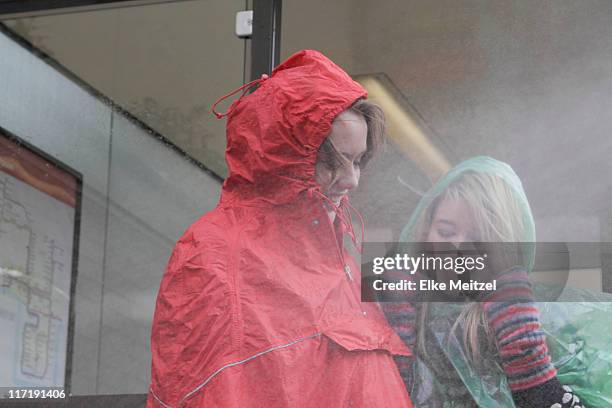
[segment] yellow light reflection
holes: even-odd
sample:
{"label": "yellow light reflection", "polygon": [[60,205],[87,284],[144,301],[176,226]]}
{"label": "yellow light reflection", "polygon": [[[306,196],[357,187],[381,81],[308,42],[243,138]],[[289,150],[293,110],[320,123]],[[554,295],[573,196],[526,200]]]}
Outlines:
{"label": "yellow light reflection", "polygon": [[388,84],[386,84],[374,75],[362,75],[354,78],[368,91],[368,99],[376,103],[383,109],[386,119],[388,136],[400,150],[402,154],[414,162],[433,183],[452,167],[442,152],[437,149],[395,95]]}

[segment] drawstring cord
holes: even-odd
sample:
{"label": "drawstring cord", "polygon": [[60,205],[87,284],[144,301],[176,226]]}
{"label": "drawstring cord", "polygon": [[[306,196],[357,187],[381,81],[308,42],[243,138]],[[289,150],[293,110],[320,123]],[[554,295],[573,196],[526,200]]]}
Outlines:
{"label": "drawstring cord", "polygon": [[361,229],[361,242],[363,243],[365,240],[365,225],[364,220],[362,216],[358,210],[349,203],[348,199],[345,195],[341,201],[341,206],[344,206],[344,211],[345,211],[348,222],[345,222],[345,225],[348,224],[349,234],[351,236],[354,246],[361,255],[363,250],[363,246],[358,244],[357,240],[351,219],[351,210],[358,217]]}
{"label": "drawstring cord", "polygon": [[362,254],[362,246],[357,242],[357,238],[352,224],[350,211],[356,214],[361,225],[361,233],[362,243],[365,238],[365,229],[363,217],[355,208],[348,203],[348,199],[345,195],[338,206],[328,197],[320,191],[318,186],[316,187],[310,187],[308,190],[309,194],[316,195],[326,201],[336,214],[339,219],[346,229],[346,233],[351,237],[353,244],[359,253]]}
{"label": "drawstring cord", "polygon": [[263,74],[260,78],[245,84],[231,92],[222,96],[212,105],[211,110],[214,115],[219,119],[220,119],[230,114],[232,110],[231,105],[225,113],[220,113],[216,111],[216,108],[219,103],[237,93],[243,91],[238,100],[239,100],[248,92],[250,88],[261,83],[269,78],[268,74]]}

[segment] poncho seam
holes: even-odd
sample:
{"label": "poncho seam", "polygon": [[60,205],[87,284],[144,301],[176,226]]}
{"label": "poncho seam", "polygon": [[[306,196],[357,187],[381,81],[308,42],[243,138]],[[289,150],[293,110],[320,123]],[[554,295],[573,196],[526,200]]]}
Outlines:
{"label": "poncho seam", "polygon": [[214,372],[200,384],[195,388],[184,396],[179,402],[179,406],[181,406],[183,402],[192,396],[199,391],[216,376],[226,369],[235,366],[239,365],[244,364],[256,358],[274,351],[286,348],[301,342],[321,336],[322,335],[321,331],[312,335],[302,338],[293,341],[289,343],[273,347],[255,354],[251,356],[241,360],[231,363],[229,363],[221,367]]}
{"label": "poncho seam", "polygon": [[151,387],[149,390],[152,396],[157,400],[159,404],[166,408],[171,408],[171,406],[163,402],[156,394]]}

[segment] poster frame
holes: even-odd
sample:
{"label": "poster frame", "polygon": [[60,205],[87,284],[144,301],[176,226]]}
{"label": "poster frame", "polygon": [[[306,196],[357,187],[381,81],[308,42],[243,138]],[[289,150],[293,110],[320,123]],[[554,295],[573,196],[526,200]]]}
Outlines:
{"label": "poster frame", "polygon": [[78,270],[78,266],[82,199],[83,183],[83,174],[46,152],[8,130],[0,125],[0,137],[4,137],[18,146],[22,147],[44,160],[57,169],[75,178],[75,210],[73,232],[73,244],[71,268],[68,317],[68,322],[66,338],[66,355],[64,381],[63,388],[67,396],[71,395],[71,380],[74,343],[75,315],[75,299]]}

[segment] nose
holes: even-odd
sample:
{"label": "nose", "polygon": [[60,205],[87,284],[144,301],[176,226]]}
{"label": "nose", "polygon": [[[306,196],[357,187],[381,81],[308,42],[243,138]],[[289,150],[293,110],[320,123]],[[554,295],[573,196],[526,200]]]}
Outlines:
{"label": "nose", "polygon": [[342,168],[338,170],[337,177],[337,184],[339,189],[349,191],[357,187],[359,182],[360,174],[360,170],[357,166],[350,165],[340,167]]}

